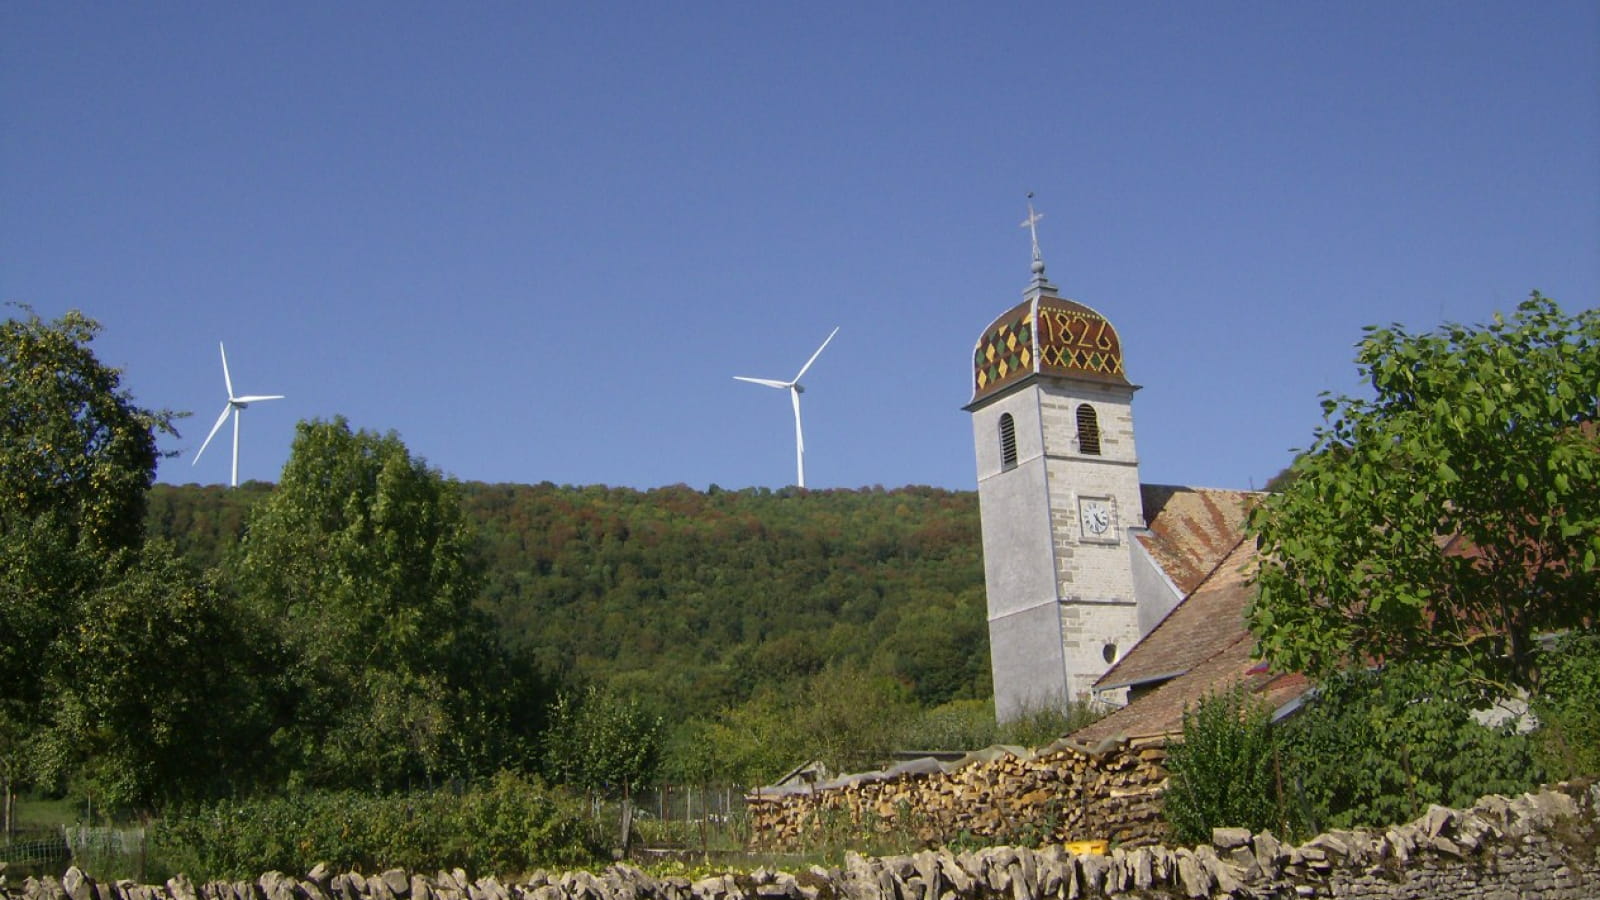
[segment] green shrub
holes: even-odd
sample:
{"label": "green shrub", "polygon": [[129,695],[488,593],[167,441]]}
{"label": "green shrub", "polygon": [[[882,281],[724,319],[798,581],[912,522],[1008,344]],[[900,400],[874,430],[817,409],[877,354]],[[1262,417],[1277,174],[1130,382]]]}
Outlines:
{"label": "green shrub", "polygon": [[1164,814],[1178,839],[1191,843],[1209,840],[1213,827],[1244,827],[1254,830],[1283,829],[1283,818],[1275,784],[1277,752],[1268,709],[1239,688],[1206,697],[1184,713],[1182,741],[1169,747],[1167,762],[1171,777],[1164,801]]}
{"label": "green shrub", "polygon": [[1425,812],[1430,804],[1464,807],[1486,793],[1516,794],[1536,786],[1543,777],[1528,736],[1515,732],[1514,723],[1492,728],[1480,724],[1472,717],[1472,708],[1488,706],[1480,692],[1441,664],[1393,663],[1380,670],[1352,672],[1324,681],[1298,714],[1287,722],[1283,737],[1287,790],[1294,792],[1305,830],[1386,825],[1408,821]]}
{"label": "green shrub", "polygon": [[1540,691],[1531,704],[1541,725],[1534,737],[1536,755],[1551,777],[1559,779],[1600,774],[1600,632],[1574,632],[1558,641],[1552,651],[1541,656]]}
{"label": "green shrub", "polygon": [[444,790],[384,796],[344,792],[310,792],[238,802],[223,802],[165,818],[151,830],[152,867],[167,872],[184,872],[195,879],[248,878],[269,870],[302,873],[321,861],[337,869],[375,871],[396,867],[411,870],[465,869],[472,873],[509,875],[539,867],[586,865],[605,857],[603,838],[578,800],[511,773],[502,773],[487,784],[459,793]]}
{"label": "green shrub", "polygon": [[898,742],[905,750],[949,751],[982,749],[998,742],[998,729],[992,700],[963,699],[949,701],[936,707],[918,712],[907,724]]}
{"label": "green shrub", "polygon": [[997,723],[993,699],[961,699],[951,701],[918,713],[909,719],[899,737],[899,747],[908,750],[977,750],[998,744],[1036,748],[1045,746],[1093,722],[1104,714],[1085,703],[1073,703],[1064,708],[1057,706],[1033,706],[1025,708],[1005,723]]}
{"label": "green shrub", "polygon": [[994,743],[1036,748],[1045,746],[1090,724],[1105,715],[1104,711],[1094,709],[1087,702],[1075,701],[1065,707],[1047,706],[1027,707],[1017,716],[999,725]]}

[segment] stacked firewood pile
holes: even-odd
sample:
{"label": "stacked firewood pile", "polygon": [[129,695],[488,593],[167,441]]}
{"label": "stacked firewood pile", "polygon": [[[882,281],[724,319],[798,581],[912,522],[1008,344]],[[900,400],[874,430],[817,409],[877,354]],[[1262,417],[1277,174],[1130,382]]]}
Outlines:
{"label": "stacked firewood pile", "polygon": [[1159,843],[1166,833],[1158,800],[1167,780],[1161,741],[1113,742],[1092,749],[1063,740],[1037,751],[995,746],[947,764],[927,758],[873,773],[845,777],[812,785],[786,785],[754,791],[747,799],[755,848],[766,850],[789,850],[825,843],[829,838],[868,829],[885,834],[898,833],[932,847],[969,837],[991,842],[1040,843],[1102,840],[1130,847]]}

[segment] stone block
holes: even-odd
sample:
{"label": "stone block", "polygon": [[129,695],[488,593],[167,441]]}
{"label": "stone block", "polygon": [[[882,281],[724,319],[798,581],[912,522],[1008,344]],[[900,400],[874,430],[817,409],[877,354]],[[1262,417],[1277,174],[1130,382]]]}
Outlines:
{"label": "stone block", "polygon": [[1187,897],[1210,897],[1212,885],[1210,876],[1199,863],[1192,852],[1186,849],[1180,849],[1177,854],[1176,866],[1179,884]]}
{"label": "stone block", "polygon": [[186,874],[180,873],[167,880],[166,887],[172,900],[198,900],[198,894],[192,881]]}
{"label": "stone block", "polygon": [[405,900],[409,897],[411,881],[407,873],[399,869],[390,869],[383,872],[379,877],[390,894],[398,900]]}
{"label": "stone block", "polygon": [[66,895],[73,900],[93,900],[94,894],[93,882],[77,866],[70,866],[61,877],[61,886]]}
{"label": "stone block", "polygon": [[1251,830],[1244,828],[1214,828],[1211,835],[1211,844],[1219,850],[1245,846],[1250,843],[1252,836]]}

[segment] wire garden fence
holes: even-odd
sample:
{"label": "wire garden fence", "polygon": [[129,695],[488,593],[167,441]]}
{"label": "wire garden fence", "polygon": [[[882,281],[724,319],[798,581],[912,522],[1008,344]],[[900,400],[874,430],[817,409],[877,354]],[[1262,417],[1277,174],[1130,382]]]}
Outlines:
{"label": "wire garden fence", "polygon": [[704,853],[742,851],[748,842],[749,832],[743,788],[735,785],[663,785],[635,795],[633,825],[645,852],[686,851]]}
{"label": "wire garden fence", "polygon": [[69,863],[98,870],[114,863],[116,871],[128,871],[130,867],[125,863],[132,861],[135,871],[143,861],[145,849],[145,828],[117,828],[75,826],[17,829],[0,840],[0,862],[5,863],[8,871],[21,873],[38,872],[61,872]]}
{"label": "wire garden fence", "polygon": [[62,827],[30,828],[17,829],[0,840],[0,862],[4,862],[9,870],[32,871],[43,871],[62,865],[71,858],[71,850]]}

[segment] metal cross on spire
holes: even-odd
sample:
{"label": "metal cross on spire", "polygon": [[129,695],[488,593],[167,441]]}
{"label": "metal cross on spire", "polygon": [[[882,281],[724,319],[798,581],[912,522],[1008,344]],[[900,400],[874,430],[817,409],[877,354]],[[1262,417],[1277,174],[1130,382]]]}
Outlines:
{"label": "metal cross on spire", "polygon": [[1044,214],[1035,210],[1032,203],[1033,191],[1027,193],[1029,217],[1018,226],[1029,228],[1032,244],[1032,261],[1031,265],[1032,279],[1028,287],[1024,292],[1024,296],[1035,296],[1046,293],[1054,294],[1055,288],[1044,277],[1045,268],[1037,236],[1037,223],[1044,218]]}
{"label": "metal cross on spire", "polygon": [[1031,191],[1027,193],[1029,217],[1018,226],[1029,228],[1032,241],[1033,260],[1037,262],[1043,262],[1037,236],[1036,224],[1044,218],[1044,213],[1036,212],[1031,202],[1034,195]]}

